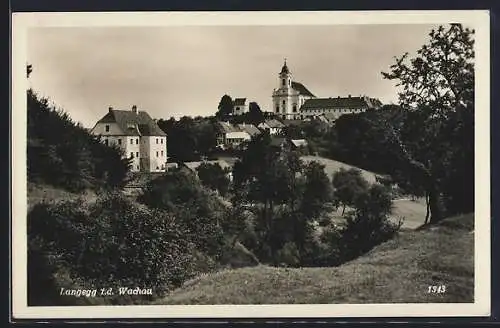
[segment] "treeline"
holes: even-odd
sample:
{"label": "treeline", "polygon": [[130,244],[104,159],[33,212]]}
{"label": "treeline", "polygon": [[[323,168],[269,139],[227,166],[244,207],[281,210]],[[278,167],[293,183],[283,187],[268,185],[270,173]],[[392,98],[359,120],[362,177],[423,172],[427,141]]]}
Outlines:
{"label": "treeline", "polygon": [[66,112],[57,109],[50,105],[48,99],[39,97],[31,88],[27,93],[27,169],[29,182],[48,184],[72,191],[81,191],[86,189],[111,188],[123,185],[129,168],[128,159],[122,159],[121,149],[108,147],[99,141],[98,137],[93,136],[83,127],[72,120]]}

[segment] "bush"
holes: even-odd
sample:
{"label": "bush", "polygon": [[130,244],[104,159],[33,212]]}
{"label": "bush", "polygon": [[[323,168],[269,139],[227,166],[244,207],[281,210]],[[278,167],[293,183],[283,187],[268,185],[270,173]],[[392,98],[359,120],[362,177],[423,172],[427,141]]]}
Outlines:
{"label": "bush", "polygon": [[[193,275],[191,248],[190,242],[185,238],[186,233],[173,217],[166,212],[144,208],[117,194],[109,194],[94,204],[82,208],[81,203],[70,201],[57,204],[37,204],[28,215],[28,236],[30,251],[54,259],[48,264],[54,267],[51,271],[66,268],[71,278],[78,282],[84,283],[86,288],[119,287],[139,288],[153,288],[153,298],[162,296],[166,291],[181,284]],[[29,269],[33,270],[40,266],[40,256],[30,258]],[[54,273],[46,269],[45,277],[49,277]]]}
{"label": "bush", "polygon": [[300,256],[299,251],[295,243],[291,242],[286,242],[282,248],[277,251],[276,255],[274,260],[276,265],[281,266],[291,267],[295,267],[299,265],[300,261]]}

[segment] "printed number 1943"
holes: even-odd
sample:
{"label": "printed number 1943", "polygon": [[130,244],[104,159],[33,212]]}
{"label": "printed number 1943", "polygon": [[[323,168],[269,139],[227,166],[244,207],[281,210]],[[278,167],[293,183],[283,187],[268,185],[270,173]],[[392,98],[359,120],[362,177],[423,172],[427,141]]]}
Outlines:
{"label": "printed number 1943", "polygon": [[438,294],[447,292],[446,291],[446,286],[444,285],[430,285],[432,286],[428,286],[428,293],[433,293]]}

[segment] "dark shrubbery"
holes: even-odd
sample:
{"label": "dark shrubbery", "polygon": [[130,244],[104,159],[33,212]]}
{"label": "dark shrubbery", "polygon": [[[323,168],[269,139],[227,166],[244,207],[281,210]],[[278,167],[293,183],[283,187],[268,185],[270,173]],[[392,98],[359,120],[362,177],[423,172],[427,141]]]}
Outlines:
{"label": "dark shrubbery", "polygon": [[166,173],[162,176],[151,181],[144,189],[143,194],[138,198],[141,202],[150,207],[167,211],[176,217],[177,222],[185,227],[187,231],[184,237],[189,240],[192,240],[198,250],[216,258],[220,255],[224,241],[224,235],[221,226],[221,222],[224,218],[226,207],[216,195],[202,187],[200,183],[192,173],[180,171]]}
{"label": "dark shrubbery", "polygon": [[32,90],[28,90],[27,97],[27,168],[29,181],[49,184],[54,186],[73,191],[123,186],[128,170],[129,164],[127,159],[122,159],[122,152],[117,148],[109,147],[101,143],[97,137],[91,135],[85,128],[71,120],[68,114],[51,106],[47,99],[39,98]]}
{"label": "dark shrubbery", "polygon": [[73,281],[88,288],[119,287],[140,287],[153,289],[153,297],[159,297],[169,289],[178,286],[192,275],[192,257],[190,252],[192,248],[183,227],[176,222],[173,217],[164,211],[152,210],[137,205],[120,195],[112,194],[105,196],[95,204],[83,207],[80,202],[72,201],[55,204],[37,204],[28,215],[28,231],[29,249],[32,256],[29,260],[29,272],[38,276],[37,271],[42,268],[41,253],[47,260],[48,265],[42,275],[50,283],[55,271],[65,268]]}

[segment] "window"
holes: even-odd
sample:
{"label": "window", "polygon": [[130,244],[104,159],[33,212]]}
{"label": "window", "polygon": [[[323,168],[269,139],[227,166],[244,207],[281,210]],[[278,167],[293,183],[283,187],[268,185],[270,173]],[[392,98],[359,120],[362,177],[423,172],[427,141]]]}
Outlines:
{"label": "window", "polygon": [[164,154],[164,151],[161,151],[161,155],[163,158]]}
{"label": "window", "polygon": [[136,141],[136,145],[139,144],[139,138],[137,138]]}
{"label": "window", "polygon": [[293,112],[297,112],[297,106],[295,103],[293,106]]}
{"label": "window", "polygon": [[133,141],[135,140],[131,139],[130,140],[130,144],[133,145]]}
{"label": "window", "polygon": [[156,138],[156,144],[160,143],[159,142],[158,138]]}
{"label": "window", "polygon": [[159,153],[160,152],[156,151],[156,157],[159,157]]}
{"label": "window", "polygon": [[164,139],[162,137],[161,140],[161,144],[163,144]]}
{"label": "window", "polygon": [[118,138],[118,144],[121,145],[122,143],[122,142],[121,138]]}
{"label": "window", "polygon": [[286,103],[285,100],[283,100],[282,103],[283,107]]}
{"label": "window", "polygon": [[110,126],[109,125],[105,125],[105,131],[108,132],[110,131]]}
{"label": "window", "polygon": [[136,157],[139,158],[139,152],[136,152]]}
{"label": "window", "polygon": [[138,164],[137,169],[138,170],[140,170],[140,166]]}
{"label": "window", "polygon": [[156,170],[159,170],[159,167],[157,165]]}
{"label": "window", "polygon": [[132,158],[134,158],[134,154],[132,151],[130,154],[131,159]]}
{"label": "window", "polygon": [[284,87],[286,83],[285,79],[282,79],[282,84]]}
{"label": "window", "polygon": [[280,112],[279,111],[279,106],[276,106],[276,113]]}

